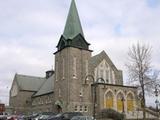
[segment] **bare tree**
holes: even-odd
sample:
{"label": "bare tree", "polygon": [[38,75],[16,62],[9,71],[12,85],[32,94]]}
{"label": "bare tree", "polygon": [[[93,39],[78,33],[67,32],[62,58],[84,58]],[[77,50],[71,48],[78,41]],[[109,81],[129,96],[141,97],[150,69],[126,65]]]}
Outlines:
{"label": "bare tree", "polygon": [[153,86],[153,81],[154,83],[153,76],[151,66],[151,47],[143,44],[141,46],[138,42],[136,45],[131,45],[133,46],[129,49],[128,56],[128,63],[126,65],[128,70],[130,82],[131,80],[133,84],[139,85],[141,98],[141,105],[143,109],[143,119],[145,120],[146,116],[145,110],[146,102],[145,96],[146,92],[146,90],[151,87],[147,87],[150,86],[154,87]]}

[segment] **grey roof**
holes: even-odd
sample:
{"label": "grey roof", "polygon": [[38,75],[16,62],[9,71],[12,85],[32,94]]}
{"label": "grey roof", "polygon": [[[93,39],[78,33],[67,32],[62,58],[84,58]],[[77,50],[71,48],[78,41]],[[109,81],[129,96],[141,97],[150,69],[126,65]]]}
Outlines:
{"label": "grey roof", "polygon": [[115,70],[117,70],[117,69],[109,57],[106,53],[107,52],[103,51],[102,52],[92,57],[91,58],[89,61],[89,66],[92,71],[94,67],[95,68],[104,58],[110,66],[111,67]]}
{"label": "grey roof", "polygon": [[45,79],[45,78],[31,76],[25,75],[16,74],[15,76],[15,80],[16,80],[18,85],[20,89],[21,90],[34,91],[38,91],[38,90],[43,83],[44,83]]}
{"label": "grey roof", "polygon": [[75,2],[74,0],[72,0],[72,1],[68,15],[65,27],[63,34],[63,35],[65,38],[66,39],[72,39],[79,34],[80,34],[84,37],[83,31],[82,28],[79,17]]}
{"label": "grey roof", "polygon": [[37,93],[32,97],[34,97],[42,95],[53,92],[53,86],[54,88],[53,82],[54,84],[53,80],[54,82],[54,73],[52,76],[48,78],[40,88]]}

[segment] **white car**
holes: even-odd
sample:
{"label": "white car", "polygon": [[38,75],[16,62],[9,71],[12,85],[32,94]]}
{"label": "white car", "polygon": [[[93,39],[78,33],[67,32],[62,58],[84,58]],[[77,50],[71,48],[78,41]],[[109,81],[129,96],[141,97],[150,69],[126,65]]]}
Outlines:
{"label": "white car", "polygon": [[7,113],[3,112],[4,113],[0,113],[0,120],[6,120],[7,118]]}

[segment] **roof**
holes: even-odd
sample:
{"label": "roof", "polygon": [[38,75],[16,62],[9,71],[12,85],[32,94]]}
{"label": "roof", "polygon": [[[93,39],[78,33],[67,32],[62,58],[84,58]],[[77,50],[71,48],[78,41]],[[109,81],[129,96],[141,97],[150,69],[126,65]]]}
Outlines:
{"label": "roof", "polygon": [[78,13],[75,2],[74,0],[72,0],[72,1],[68,15],[65,27],[63,34],[63,35],[65,38],[66,39],[72,39],[79,34],[81,34],[84,38],[84,36],[81,24]]}
{"label": "roof", "polygon": [[47,79],[46,80],[43,85],[42,85],[38,91],[33,97],[39,96],[42,95],[53,92],[54,84],[53,86],[54,81],[53,83],[54,77],[54,73],[52,76]]}
{"label": "roof", "polygon": [[20,89],[20,90],[33,91],[38,91],[38,90],[43,83],[44,83],[45,79],[46,78],[32,76],[24,75],[17,74],[16,73],[15,78]]}
{"label": "roof", "polygon": [[90,85],[94,86],[96,84],[97,85],[104,85],[104,87],[107,86],[112,86],[119,87],[123,87],[136,89],[139,87],[133,86],[128,86],[124,85],[114,84],[102,83],[97,83],[93,84]]}
{"label": "roof", "polygon": [[91,69],[96,67],[104,58],[110,66],[115,70],[117,70],[117,69],[109,57],[105,52],[106,51],[102,51],[102,52],[92,57],[91,58],[89,61],[89,66]]}

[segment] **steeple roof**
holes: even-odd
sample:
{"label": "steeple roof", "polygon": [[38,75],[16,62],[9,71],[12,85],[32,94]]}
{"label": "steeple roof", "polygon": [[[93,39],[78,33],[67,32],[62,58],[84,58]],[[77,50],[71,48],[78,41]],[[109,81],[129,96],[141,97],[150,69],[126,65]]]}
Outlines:
{"label": "steeple roof", "polygon": [[70,8],[67,19],[65,27],[63,34],[63,35],[65,38],[66,39],[72,39],[79,34],[81,34],[84,38],[84,36],[81,24],[78,13],[75,2],[75,0],[72,0]]}
{"label": "steeple roof", "polygon": [[72,0],[68,15],[64,31],[60,38],[60,39],[57,46],[56,46],[58,49],[56,53],[55,51],[55,54],[63,49],[67,47],[72,47],[85,50],[90,51],[92,50],[89,50],[89,46],[90,44],[85,40],[83,32],[80,21],[78,13],[75,2],[75,0]]}

